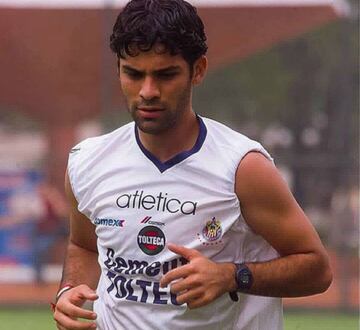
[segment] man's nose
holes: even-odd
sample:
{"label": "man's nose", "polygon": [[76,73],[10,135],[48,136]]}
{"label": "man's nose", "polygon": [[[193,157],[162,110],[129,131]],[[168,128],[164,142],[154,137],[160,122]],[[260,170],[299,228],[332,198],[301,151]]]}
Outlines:
{"label": "man's nose", "polygon": [[140,97],[146,100],[150,100],[155,98],[159,98],[160,96],[160,90],[156,82],[152,77],[146,77],[143,82],[140,92]]}

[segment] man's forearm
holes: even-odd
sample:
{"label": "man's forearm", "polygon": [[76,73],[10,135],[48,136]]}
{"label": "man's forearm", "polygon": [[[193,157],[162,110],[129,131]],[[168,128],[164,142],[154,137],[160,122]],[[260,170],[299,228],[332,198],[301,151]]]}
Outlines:
{"label": "man's forearm", "polygon": [[60,285],[61,287],[65,284],[71,284],[72,286],[76,286],[82,284],[87,284],[91,288],[95,290],[97,286],[100,274],[100,268],[97,261],[98,257],[98,253],[94,251],[87,250],[77,245],[70,241],[68,245],[64,264],[62,277]]}
{"label": "man's forearm", "polygon": [[297,297],[315,294],[323,292],[328,288],[331,283],[332,279],[331,271],[326,257],[313,253],[305,253],[303,254],[295,254],[282,257],[267,262],[251,263],[246,263],[253,275],[253,283],[251,287],[246,293],[256,295],[278,297]]}

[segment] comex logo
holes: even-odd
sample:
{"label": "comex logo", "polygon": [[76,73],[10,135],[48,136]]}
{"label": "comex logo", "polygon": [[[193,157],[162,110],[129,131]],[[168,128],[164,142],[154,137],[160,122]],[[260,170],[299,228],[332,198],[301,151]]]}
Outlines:
{"label": "comex logo", "polygon": [[160,226],[165,226],[165,223],[156,221],[152,221],[151,219],[153,218],[151,216],[147,216],[139,223],[146,224],[150,224]]}
{"label": "comex logo", "polygon": [[97,225],[112,227],[123,227],[124,225],[125,220],[121,219],[112,219],[96,218],[94,224]]}

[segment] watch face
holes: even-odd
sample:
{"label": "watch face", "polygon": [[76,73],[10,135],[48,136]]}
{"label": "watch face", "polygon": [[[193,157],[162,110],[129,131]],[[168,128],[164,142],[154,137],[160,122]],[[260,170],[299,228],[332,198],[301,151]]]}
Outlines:
{"label": "watch face", "polygon": [[244,284],[249,284],[250,282],[250,276],[246,270],[244,268],[241,272],[240,270],[240,281]]}
{"label": "watch face", "polygon": [[236,275],[236,281],[238,286],[238,290],[247,290],[251,287],[253,280],[252,274],[250,270],[247,266],[243,264],[244,265],[240,265],[236,266],[238,267]]}

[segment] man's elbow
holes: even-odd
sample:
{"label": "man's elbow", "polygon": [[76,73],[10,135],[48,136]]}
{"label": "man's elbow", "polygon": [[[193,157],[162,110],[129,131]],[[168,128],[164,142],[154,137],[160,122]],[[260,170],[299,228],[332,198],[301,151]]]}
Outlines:
{"label": "man's elbow", "polygon": [[330,267],[328,267],[324,272],[320,283],[319,284],[318,289],[318,293],[322,293],[326,291],[330,286],[331,285],[333,280],[333,276],[332,271]]}
{"label": "man's elbow", "polygon": [[314,293],[322,293],[326,291],[330,286],[332,284],[333,278],[333,273],[330,264],[329,259],[327,255],[323,255],[319,258],[318,265],[318,279],[316,288],[317,292]]}

